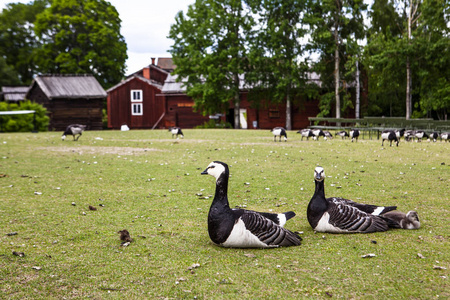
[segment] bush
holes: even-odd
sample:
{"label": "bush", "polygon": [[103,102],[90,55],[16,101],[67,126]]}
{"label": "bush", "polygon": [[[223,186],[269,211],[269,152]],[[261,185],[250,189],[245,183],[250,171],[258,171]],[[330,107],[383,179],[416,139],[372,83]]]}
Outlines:
{"label": "bush", "polygon": [[35,130],[34,123],[36,124],[36,131],[48,131],[49,119],[47,115],[47,110],[41,105],[28,100],[18,103],[20,104],[12,103],[0,102],[0,111],[8,111],[29,110],[33,110],[37,113],[32,114],[4,115],[0,116],[0,131],[7,132],[29,132]]}
{"label": "bush", "polygon": [[220,128],[232,128],[231,124],[227,122],[220,121],[219,123],[216,123],[216,120],[212,119],[208,120],[210,121],[205,122],[201,125],[196,126],[195,128],[199,129],[203,129]]}

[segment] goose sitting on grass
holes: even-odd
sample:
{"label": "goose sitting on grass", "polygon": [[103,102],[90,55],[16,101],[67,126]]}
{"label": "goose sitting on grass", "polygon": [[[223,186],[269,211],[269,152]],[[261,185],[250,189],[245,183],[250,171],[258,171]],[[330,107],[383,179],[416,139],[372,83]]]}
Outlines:
{"label": "goose sitting on grass", "polygon": [[216,244],[224,247],[245,248],[263,248],[297,246],[301,244],[301,237],[283,227],[287,220],[295,216],[294,212],[288,212],[280,214],[259,212],[241,209],[231,209],[229,205],[227,192],[229,175],[229,169],[227,164],[219,161],[214,161],[200,174],[204,175],[208,174],[216,178],[216,188],[215,195],[208,214],[208,230],[211,240]]}
{"label": "goose sitting on grass", "polygon": [[316,167],[314,172],[315,186],[315,192],[309,203],[307,210],[307,219],[313,229],[318,232],[341,233],[367,233],[387,231],[390,228],[414,229],[413,226],[404,225],[417,219],[418,222],[418,217],[416,212],[410,212],[406,215],[399,212],[392,212],[398,207],[394,206],[379,206],[359,203],[338,197],[326,198],[324,186],[325,174],[323,167]]}

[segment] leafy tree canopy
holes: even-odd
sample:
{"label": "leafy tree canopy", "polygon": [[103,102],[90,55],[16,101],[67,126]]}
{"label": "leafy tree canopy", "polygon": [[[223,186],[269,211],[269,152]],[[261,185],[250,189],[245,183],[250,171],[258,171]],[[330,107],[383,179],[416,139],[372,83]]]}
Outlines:
{"label": "leafy tree canopy", "polygon": [[121,80],[125,72],[125,64],[127,47],[124,39],[120,32],[121,21],[117,11],[109,2],[102,0],[87,0],[83,1],[71,0],[53,0],[51,6],[37,16],[34,30],[42,46],[36,50],[35,60],[38,72],[45,73],[73,74],[86,73],[93,74],[104,88],[108,88]]}

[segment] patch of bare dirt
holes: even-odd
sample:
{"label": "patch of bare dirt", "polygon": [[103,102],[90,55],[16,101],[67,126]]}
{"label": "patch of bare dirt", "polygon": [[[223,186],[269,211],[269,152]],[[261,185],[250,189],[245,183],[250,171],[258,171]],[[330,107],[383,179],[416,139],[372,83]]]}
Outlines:
{"label": "patch of bare dirt", "polygon": [[124,147],[111,147],[97,146],[99,147],[93,146],[81,146],[79,147],[50,147],[40,148],[40,149],[49,151],[60,152],[65,152],[63,153],[71,152],[81,154],[79,155],[86,154],[104,154],[125,155],[136,155],[145,154],[146,152],[157,151],[162,151],[154,148],[146,148]]}

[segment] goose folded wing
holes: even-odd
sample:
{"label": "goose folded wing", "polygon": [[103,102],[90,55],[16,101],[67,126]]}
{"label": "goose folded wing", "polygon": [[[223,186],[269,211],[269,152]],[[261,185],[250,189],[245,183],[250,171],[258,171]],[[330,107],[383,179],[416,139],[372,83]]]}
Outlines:
{"label": "goose folded wing", "polygon": [[251,211],[245,211],[240,218],[244,223],[247,229],[261,241],[269,246],[291,246],[300,245],[302,240],[299,236],[292,232],[276,224],[276,223],[257,212]]}
{"label": "goose folded wing", "polygon": [[389,227],[386,221],[380,217],[363,211],[352,205],[347,205],[343,202],[337,202],[339,203],[332,202],[328,209],[329,217],[329,223],[334,226],[344,231],[351,232],[357,232],[366,233],[383,231],[387,231]]}
{"label": "goose folded wing", "polygon": [[354,201],[342,198],[336,197],[332,197],[334,198],[328,198],[327,200],[333,202],[338,205],[340,204],[345,205],[351,206],[356,208],[359,210],[369,214],[373,214],[378,215],[383,214],[389,211],[395,210],[398,208],[395,206],[385,206],[387,207],[373,205],[354,202]]}

